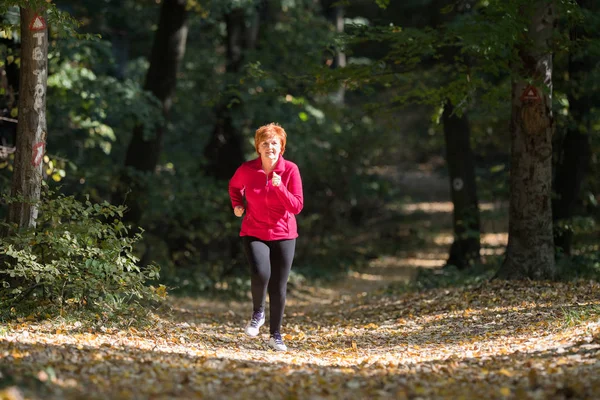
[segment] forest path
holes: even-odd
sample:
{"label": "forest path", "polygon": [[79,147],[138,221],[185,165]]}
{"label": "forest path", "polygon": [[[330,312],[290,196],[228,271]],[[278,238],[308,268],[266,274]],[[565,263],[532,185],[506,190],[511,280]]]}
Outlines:
{"label": "forest path", "polygon": [[[546,282],[484,282],[477,285],[408,291],[402,282],[412,279],[416,267],[437,267],[443,262],[451,236],[448,227],[448,203],[419,202],[403,204],[406,217],[400,228],[394,221],[388,235],[411,242],[373,260],[367,269],[351,273],[347,279],[314,287],[307,285],[292,286],[283,329],[288,352],[276,352],[268,348],[268,325],[257,338],[248,338],[242,331],[249,315],[249,300],[227,302],[220,299],[170,297],[167,306],[153,312],[150,324],[142,328],[132,320],[113,326],[100,314],[93,322],[59,318],[38,321],[26,318],[0,326],[0,399],[36,399],[228,399],[417,399],[441,398],[454,399],[536,399],[597,398],[600,393],[600,286],[597,282],[550,283]],[[489,230],[484,239],[484,251],[497,252],[505,238],[500,230]],[[446,224],[445,230],[431,230],[432,225]]]}

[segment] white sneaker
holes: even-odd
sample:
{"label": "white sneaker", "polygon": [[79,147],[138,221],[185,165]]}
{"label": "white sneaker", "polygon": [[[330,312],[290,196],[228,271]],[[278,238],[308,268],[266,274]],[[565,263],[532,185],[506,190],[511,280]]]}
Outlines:
{"label": "white sneaker", "polygon": [[277,351],[287,351],[287,347],[283,342],[281,335],[279,332],[275,332],[277,333],[272,334],[270,338],[269,343],[270,347]]}
{"label": "white sneaker", "polygon": [[260,327],[265,323],[265,314],[263,311],[262,313],[258,312],[254,312],[251,319],[246,326],[245,331],[248,336],[254,337],[258,335]]}

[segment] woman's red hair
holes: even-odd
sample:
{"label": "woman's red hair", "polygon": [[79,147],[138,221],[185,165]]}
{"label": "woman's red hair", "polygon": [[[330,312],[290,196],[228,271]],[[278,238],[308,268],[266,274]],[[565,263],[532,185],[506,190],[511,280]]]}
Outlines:
{"label": "woman's red hair", "polygon": [[256,130],[255,137],[255,149],[259,155],[259,144],[263,142],[269,138],[274,137],[278,138],[281,144],[281,154],[283,154],[285,150],[287,135],[285,131],[279,124],[275,123],[271,123],[260,127]]}

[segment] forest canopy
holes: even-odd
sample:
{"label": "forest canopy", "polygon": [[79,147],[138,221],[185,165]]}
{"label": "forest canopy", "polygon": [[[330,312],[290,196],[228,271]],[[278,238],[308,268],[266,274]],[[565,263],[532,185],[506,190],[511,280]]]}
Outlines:
{"label": "forest canopy", "polygon": [[[25,121],[23,68],[23,10],[33,10],[48,26],[44,154],[39,163],[40,222],[27,234],[37,238],[43,230],[55,232],[19,258],[29,268],[44,255],[41,268],[49,276],[20,274],[52,285],[61,259],[90,268],[92,258],[80,245],[111,246],[128,260],[105,254],[98,263],[129,265],[154,277],[160,265],[160,282],[173,290],[245,292],[248,282],[239,240],[239,221],[233,216],[227,190],[228,179],[242,162],[256,157],[253,134],[260,125],[277,121],[289,134],[286,156],[300,167],[307,200],[298,220],[300,235],[293,279],[331,278],[405,246],[417,246],[437,231],[435,226],[400,230],[404,205],[439,200],[452,202],[452,224],[443,228],[451,237],[445,264],[463,271],[485,265],[503,278],[545,278],[596,273],[598,256],[600,114],[598,108],[600,18],[595,1],[445,0],[384,1],[282,0],[45,1],[11,0],[1,6],[0,182],[4,197],[0,217],[7,220],[4,244],[18,253],[28,237],[15,233],[13,205],[28,203],[15,188],[16,175],[32,156],[17,160],[18,125]],[[494,220],[504,221],[506,253],[487,255],[480,249],[485,227]],[[421,174],[441,178],[445,184],[429,188],[423,179],[407,187],[407,178]],[[78,254],[62,253],[66,233],[72,236]],[[86,237],[92,225],[113,239]],[[495,211],[485,212],[483,204],[497,204]],[[67,220],[79,224],[60,230]],[[72,296],[85,296],[78,288]]]}

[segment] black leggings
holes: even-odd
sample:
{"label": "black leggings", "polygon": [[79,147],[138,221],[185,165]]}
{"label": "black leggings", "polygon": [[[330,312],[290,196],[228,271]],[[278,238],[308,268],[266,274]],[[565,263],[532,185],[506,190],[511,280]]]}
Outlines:
{"label": "black leggings", "polygon": [[296,239],[267,241],[248,236],[243,236],[242,240],[245,254],[250,265],[251,279],[251,288],[254,311],[264,311],[267,289],[269,294],[270,304],[270,333],[279,332],[284,312],[288,279],[293,261],[295,250]]}

